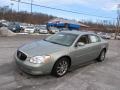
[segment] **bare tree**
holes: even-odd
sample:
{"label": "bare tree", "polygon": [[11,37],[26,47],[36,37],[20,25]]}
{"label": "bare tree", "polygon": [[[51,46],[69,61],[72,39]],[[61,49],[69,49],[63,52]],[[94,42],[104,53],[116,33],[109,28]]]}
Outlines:
{"label": "bare tree", "polygon": [[42,24],[55,17],[53,17],[53,16],[41,13],[35,13],[35,12],[32,14],[26,11],[17,12],[12,10],[12,9],[4,7],[0,7],[0,19],[5,19],[9,21],[14,21],[23,22],[35,24]]}
{"label": "bare tree", "polygon": [[117,9],[117,20],[115,33],[115,38],[116,40],[116,36],[119,35],[120,29],[120,4],[118,4]]}

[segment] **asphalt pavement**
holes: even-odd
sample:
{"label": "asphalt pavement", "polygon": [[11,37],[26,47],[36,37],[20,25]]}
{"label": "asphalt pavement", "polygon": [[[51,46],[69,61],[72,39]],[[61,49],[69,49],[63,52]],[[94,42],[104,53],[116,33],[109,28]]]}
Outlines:
{"label": "asphalt pavement", "polygon": [[93,62],[90,64],[83,67],[78,68],[70,72],[63,77],[59,78],[54,77],[50,75],[34,76],[29,75],[24,73],[16,67],[16,65],[13,58],[14,53],[17,49],[19,47],[24,44],[34,41],[43,39],[48,36],[46,35],[36,35],[38,36],[32,35],[16,35],[18,36],[6,37],[0,37],[0,90],[120,90],[120,41],[118,40],[109,40],[109,48],[105,61],[100,63],[94,62]]}

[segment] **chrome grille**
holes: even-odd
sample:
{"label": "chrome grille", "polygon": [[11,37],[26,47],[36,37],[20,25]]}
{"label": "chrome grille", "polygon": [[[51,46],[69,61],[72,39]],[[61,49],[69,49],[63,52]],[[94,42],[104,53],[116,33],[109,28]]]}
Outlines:
{"label": "chrome grille", "polygon": [[27,57],[23,52],[19,51],[17,51],[17,55],[18,59],[23,60],[21,61],[25,61]]}

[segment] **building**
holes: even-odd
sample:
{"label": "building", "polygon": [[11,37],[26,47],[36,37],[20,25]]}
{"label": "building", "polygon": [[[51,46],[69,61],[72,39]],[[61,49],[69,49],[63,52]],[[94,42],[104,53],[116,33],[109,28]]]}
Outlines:
{"label": "building", "polygon": [[85,25],[74,20],[70,20],[61,18],[57,18],[50,20],[47,24],[48,29],[50,27],[64,28],[68,28],[67,29],[71,30],[75,29],[73,30],[79,30],[84,29],[90,27],[86,25]]}

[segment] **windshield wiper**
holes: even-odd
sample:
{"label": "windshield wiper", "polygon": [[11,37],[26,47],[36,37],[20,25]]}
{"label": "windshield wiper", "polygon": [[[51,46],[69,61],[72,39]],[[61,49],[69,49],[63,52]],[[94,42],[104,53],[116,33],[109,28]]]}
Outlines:
{"label": "windshield wiper", "polygon": [[48,41],[55,44],[60,44],[52,41]]}
{"label": "windshield wiper", "polygon": [[51,41],[44,39],[43,38],[44,41],[51,42],[51,43],[58,44],[58,43]]}
{"label": "windshield wiper", "polygon": [[55,42],[49,41],[52,43],[64,46],[69,46],[67,45]]}
{"label": "windshield wiper", "polygon": [[48,40],[44,39],[42,40],[46,41]]}

